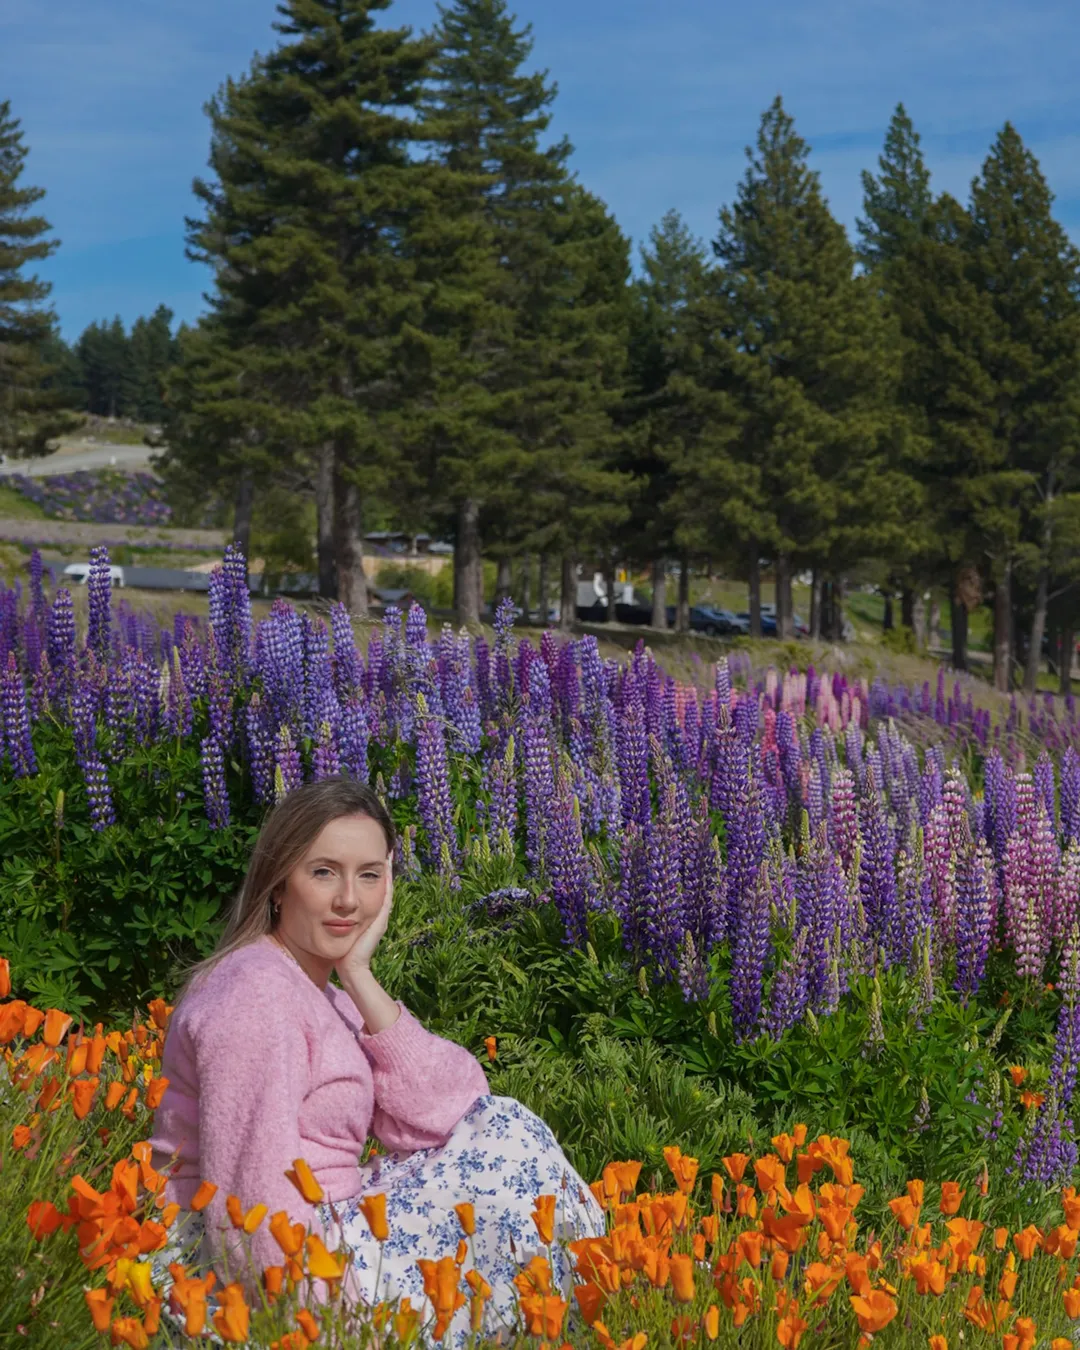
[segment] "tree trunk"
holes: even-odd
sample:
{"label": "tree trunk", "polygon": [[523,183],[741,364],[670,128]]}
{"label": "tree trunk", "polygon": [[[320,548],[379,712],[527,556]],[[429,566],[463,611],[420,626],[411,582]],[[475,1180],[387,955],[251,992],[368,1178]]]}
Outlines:
{"label": "tree trunk", "polygon": [[775,581],[776,603],[775,607],[777,636],[779,640],[790,641],[794,639],[794,632],[790,559],[785,555],[778,555],[775,562]]}
{"label": "tree trunk", "polygon": [[816,641],[820,640],[822,631],[822,582],[819,570],[815,568],[812,573],[809,627],[811,640]]}
{"label": "tree trunk", "polygon": [[885,592],[884,599],[883,624],[883,632],[887,632],[895,628],[894,608],[894,598],[892,592]]}
{"label": "tree trunk", "polygon": [[678,632],[686,634],[689,630],[689,591],[690,571],[689,558],[684,554],[680,560],[680,565],[678,585],[678,597],[676,609],[676,627]]}
{"label": "tree trunk", "polygon": [[616,623],[616,565],[614,555],[607,555],[604,560],[605,604],[605,621],[609,623]]}
{"label": "tree trunk", "polygon": [[546,552],[542,552],[539,557],[538,576],[538,606],[540,613],[540,623],[542,627],[546,627],[549,621],[550,607],[549,584],[549,556]]}
{"label": "tree trunk", "polygon": [[254,486],[254,476],[249,466],[241,470],[236,486],[234,514],[233,541],[240,549],[246,561],[250,563],[250,539],[252,524],[255,491]]}
{"label": "tree trunk", "polygon": [[563,555],[561,565],[560,612],[560,629],[565,632],[569,632],[576,618],[577,586],[576,568],[572,556]]}
{"label": "tree trunk", "polygon": [[756,542],[752,547],[749,562],[748,586],[749,594],[749,635],[754,638],[761,638],[761,591],[760,566]]}
{"label": "tree trunk", "polygon": [[1066,624],[1062,629],[1059,638],[1060,643],[1059,666],[1059,691],[1062,696],[1066,696],[1072,693],[1072,667],[1074,648],[1074,633],[1071,627]]}
{"label": "tree trunk", "polygon": [[496,607],[503,599],[511,598],[512,584],[512,568],[510,556],[501,553],[497,561],[497,567],[495,589],[495,603]]}
{"label": "tree trunk", "polygon": [[834,580],[832,588],[832,606],[833,612],[832,617],[835,640],[839,642],[844,640],[844,614],[845,580],[841,577]]}
{"label": "tree trunk", "polygon": [[1011,614],[1011,583],[1012,561],[1005,561],[995,587],[994,609],[993,670],[993,687],[1000,692],[1008,692],[1011,686],[1011,655],[1012,651]]}
{"label": "tree trunk", "polygon": [[334,496],[335,549],[337,572],[337,597],[351,614],[365,619],[368,615],[367,580],[363,569],[360,492],[356,481],[345,475],[346,464],[339,456],[335,461],[333,488]]}
{"label": "tree trunk", "polygon": [[915,633],[916,627],[915,609],[916,593],[912,587],[904,587],[901,592],[901,624]]}
{"label": "tree trunk", "polygon": [[454,556],[455,582],[455,604],[458,624],[463,625],[478,625],[480,618],[480,606],[479,599],[482,582],[482,561],[480,549],[479,520],[479,503],[473,498],[466,498],[458,507],[457,535]]}
{"label": "tree trunk", "polygon": [[320,596],[326,599],[337,599],[337,568],[334,553],[334,480],[335,450],[332,442],[325,442],[318,451],[315,490],[317,538],[318,587]]}
{"label": "tree trunk", "polygon": [[652,627],[666,630],[668,626],[667,621],[666,586],[666,575],[663,560],[657,560],[652,563],[652,585],[653,589],[651,623]]}
{"label": "tree trunk", "polygon": [[523,623],[527,625],[531,623],[531,570],[531,554],[525,553],[522,559],[521,586],[521,605],[523,613]]}
{"label": "tree trunk", "polygon": [[967,608],[958,597],[954,596],[951,606],[952,665],[955,670],[965,672],[968,668],[968,638],[969,618]]}
{"label": "tree trunk", "polygon": [[1024,677],[1024,689],[1029,696],[1036,692],[1038,676],[1042,660],[1042,650],[1048,606],[1049,578],[1047,569],[1043,567],[1040,571],[1037,582]]}

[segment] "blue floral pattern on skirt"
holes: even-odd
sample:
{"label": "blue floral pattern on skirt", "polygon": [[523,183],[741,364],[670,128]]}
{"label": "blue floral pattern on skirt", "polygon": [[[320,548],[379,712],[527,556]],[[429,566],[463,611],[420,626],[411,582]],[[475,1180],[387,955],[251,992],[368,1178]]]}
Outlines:
{"label": "blue floral pattern on skirt", "polygon": [[[554,1289],[569,1299],[573,1282],[572,1260],[561,1243],[605,1233],[604,1213],[586,1184],[568,1162],[548,1125],[514,1098],[486,1096],[478,1099],[458,1124],[443,1147],[375,1156],[359,1170],[365,1174],[361,1194],[385,1193],[389,1236],[381,1245],[373,1237],[356,1199],[317,1207],[330,1239],[337,1235],[352,1251],[357,1283],[370,1302],[406,1296],[433,1321],[433,1309],[424,1294],[418,1259],[455,1255],[462,1232],[454,1207],[466,1201],[474,1205],[475,1228],[464,1270],[476,1268],[492,1288],[484,1328],[488,1335],[513,1324],[518,1303],[512,1280],[535,1254],[551,1260]],[[542,1244],[531,1215],[540,1194],[556,1195],[554,1241],[550,1250]],[[442,1345],[461,1347],[471,1336],[468,1304],[456,1314]]]}

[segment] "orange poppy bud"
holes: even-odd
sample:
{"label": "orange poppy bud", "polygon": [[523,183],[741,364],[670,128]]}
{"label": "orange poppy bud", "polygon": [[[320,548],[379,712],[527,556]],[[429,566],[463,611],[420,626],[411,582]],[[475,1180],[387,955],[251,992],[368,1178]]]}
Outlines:
{"label": "orange poppy bud", "polygon": [[669,1269],[673,1295],[676,1301],[682,1303],[689,1303],[694,1300],[695,1294],[693,1264],[693,1257],[684,1253],[676,1253],[669,1258]]}
{"label": "orange poppy bud", "polygon": [[145,1099],[148,1109],[155,1110],[159,1107],[169,1085],[169,1078],[160,1076],[151,1080],[146,1090]]}
{"label": "orange poppy bud", "polygon": [[475,1218],[474,1207],[471,1202],[462,1202],[454,1206],[462,1230],[466,1236],[473,1236],[475,1232]]}
{"label": "orange poppy bud", "polygon": [[924,1193],[925,1189],[924,1182],[920,1179],[910,1179],[906,1185],[906,1192],[911,1201],[917,1208],[921,1208],[924,1201]]}
{"label": "orange poppy bud", "polygon": [[212,1319],[215,1328],[223,1340],[232,1343],[245,1343],[248,1338],[250,1319],[250,1311],[244,1297],[242,1286],[238,1282],[223,1286],[217,1297],[219,1306]]}
{"label": "orange poppy bud", "polygon": [[679,1190],[684,1194],[690,1194],[693,1189],[697,1174],[699,1162],[697,1158],[683,1155],[678,1146],[669,1146],[664,1148],[663,1153],[665,1160],[675,1179]]}
{"label": "orange poppy bud", "polygon": [[9,960],[6,958],[0,958],[0,999],[6,999],[10,995],[11,989]]}
{"label": "orange poppy bud", "polygon": [[321,1328],[311,1312],[304,1308],[298,1311],[296,1315],[297,1322],[307,1338],[312,1342],[318,1338]]}
{"label": "orange poppy bud", "polygon": [[282,1266],[265,1267],[263,1273],[263,1287],[271,1304],[279,1296],[284,1286],[284,1280],[285,1272]]}
{"label": "orange poppy bud", "polygon": [[785,1279],[790,1259],[789,1253],[782,1249],[778,1249],[773,1254],[770,1267],[770,1273],[773,1280],[779,1282]]}
{"label": "orange poppy bud", "polygon": [[197,1212],[203,1211],[213,1198],[217,1191],[217,1186],[207,1180],[203,1180],[197,1189],[190,1203],[190,1210]]}
{"label": "orange poppy bud", "polygon": [[80,1121],[86,1118],[91,1108],[94,1096],[99,1085],[99,1080],[95,1078],[81,1079],[72,1084],[72,1099],[74,1116]]}
{"label": "orange poppy bud", "polygon": [[724,1185],[723,1180],[719,1173],[714,1173],[711,1178],[711,1197],[714,1208],[718,1209],[722,1208],[726,1199],[726,1189]]}
{"label": "orange poppy bud", "polygon": [[286,1176],[309,1204],[319,1204],[324,1198],[324,1193],[307,1163],[302,1159],[295,1159],[293,1165],[293,1169],[285,1171]]}
{"label": "orange poppy bud", "polygon": [[268,1206],[261,1203],[250,1208],[244,1216],[242,1226],[245,1233],[250,1235],[254,1233],[260,1225],[268,1212]]}
{"label": "orange poppy bud", "polygon": [[1063,1298],[1066,1314],[1072,1319],[1080,1318],[1080,1289],[1072,1288],[1063,1291]]}
{"label": "orange poppy bud", "polygon": [[57,1009],[50,1009],[45,1013],[44,1022],[43,1040],[48,1046],[55,1048],[59,1046],[71,1025],[73,1020],[71,1016]]}
{"label": "orange poppy bud", "polygon": [[542,1195],[537,1197],[535,1208],[531,1214],[541,1240],[546,1245],[551,1245],[554,1237],[554,1224],[556,1195]]}
{"label": "orange poppy bud", "polygon": [[749,1155],[742,1153],[735,1153],[720,1159],[732,1182],[737,1183],[741,1182],[750,1161]]}
{"label": "orange poppy bud", "polygon": [[929,1337],[928,1350],[948,1350],[947,1338],[942,1334],[934,1334]]}
{"label": "orange poppy bud", "polygon": [[110,1296],[105,1288],[85,1289],[84,1298],[95,1328],[100,1333],[108,1332],[110,1326],[114,1297]]}
{"label": "orange poppy bud", "polygon": [[385,1194],[380,1193],[362,1197],[359,1202],[359,1207],[363,1213],[374,1237],[380,1242],[385,1240],[388,1236],[388,1230],[386,1214],[386,1198]]}
{"label": "orange poppy bud", "polygon": [[495,1062],[497,1051],[497,1042],[495,1036],[489,1035],[484,1039],[484,1043],[489,1063]]}
{"label": "orange poppy bud", "polygon": [[957,1213],[965,1194],[955,1182],[947,1181],[941,1184],[940,1210],[943,1215],[953,1215]]}

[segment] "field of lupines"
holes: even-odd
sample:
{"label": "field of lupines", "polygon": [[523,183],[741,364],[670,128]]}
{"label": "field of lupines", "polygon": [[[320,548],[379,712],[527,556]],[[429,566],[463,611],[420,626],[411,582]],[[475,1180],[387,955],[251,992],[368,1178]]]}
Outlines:
{"label": "field of lupines", "polygon": [[[599,1176],[612,1158],[637,1158],[655,1186],[676,1144],[693,1163],[715,1201],[656,1229],[656,1199],[629,1202],[637,1180],[621,1188],[610,1252],[578,1262],[588,1292],[573,1324],[537,1312],[537,1337],[620,1343],[645,1330],[653,1344],[731,1339],[744,1318],[740,1344],[852,1345],[860,1333],[899,1345],[943,1334],[949,1343],[1026,1345],[1047,1344],[1071,1324],[1075,1206],[1060,1213],[1078,1162],[1072,1108],[1080,1050],[1080,729],[1073,705],[1047,700],[1014,706],[997,722],[969,687],[944,681],[911,689],[808,671],[760,672],[723,660],[695,683],[675,682],[642,647],[624,664],[602,660],[594,638],[516,641],[505,613],[491,641],[446,629],[432,643],[423,611],[388,615],[360,650],[345,610],[331,605],[327,622],[279,600],[253,632],[243,559],[231,551],[213,580],[207,624],[178,613],[169,629],[113,601],[104,549],[96,553],[85,632],[77,633],[70,593],[47,594],[36,555],[27,586],[0,593],[0,701],[5,759],[0,777],[0,942],[21,999],[104,1023],[174,989],[182,962],[209,950],[265,808],[305,777],[347,772],[376,782],[401,825],[400,891],[379,974],[434,1029],[476,1049],[497,1037],[492,1090],[517,1096],[548,1119],[581,1172]],[[101,1073],[91,1090],[59,1077],[72,1108],[36,1101],[33,1034],[9,1012],[13,1091],[0,1099],[0,1195],[20,1211],[0,1259],[51,1274],[21,1323],[42,1332],[53,1286],[67,1329],[82,1287],[70,1232],[39,1247],[25,1220],[28,1191],[78,1218],[62,1195],[74,1167],[91,1189],[147,1130],[137,1101],[120,1129]],[[865,1192],[842,1169],[814,1193],[810,1161],[787,1188],[784,1133],[796,1118],[858,1165]],[[106,1297],[144,1299],[143,1318],[155,1295],[114,1264]],[[923,1180],[950,1223],[940,1234],[919,1219]],[[752,1197],[728,1164],[743,1155],[759,1160]],[[648,1247],[630,1250],[615,1233],[628,1223]],[[276,1320],[270,1340],[310,1333]],[[852,1212],[842,1224],[824,1220],[835,1203]],[[613,1306],[596,1317],[607,1278]],[[865,1230],[851,1229],[857,1199]]]}
{"label": "field of lupines", "polygon": [[118,470],[100,469],[37,477],[13,473],[2,476],[0,484],[9,487],[40,507],[48,518],[73,521],[144,526],[168,526],[172,521],[172,512],[162,483],[154,474],[144,471],[126,472]]}

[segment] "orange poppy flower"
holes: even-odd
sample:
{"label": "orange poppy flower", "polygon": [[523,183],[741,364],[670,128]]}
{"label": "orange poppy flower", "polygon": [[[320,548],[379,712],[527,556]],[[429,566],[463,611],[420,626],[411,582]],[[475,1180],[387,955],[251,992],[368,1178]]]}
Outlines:
{"label": "orange poppy flower", "polygon": [[314,1342],[319,1336],[321,1329],[319,1324],[308,1309],[302,1308],[296,1314],[297,1323],[309,1341]]}
{"label": "orange poppy flower", "polygon": [[462,1202],[454,1206],[461,1227],[466,1236],[473,1236],[475,1232],[475,1218],[474,1207],[471,1202]]}
{"label": "orange poppy flower", "polygon": [[580,1285],[575,1285],[573,1291],[575,1300],[586,1323],[590,1325],[597,1320],[607,1300],[608,1294],[594,1282]]}
{"label": "orange poppy flower", "polygon": [[1035,1249],[1042,1242],[1042,1233],[1035,1225],[1028,1225],[1020,1232],[1014,1234],[1013,1239],[1016,1250],[1023,1260],[1030,1260],[1034,1254]]}
{"label": "orange poppy flower", "polygon": [[159,1107],[169,1085],[168,1077],[159,1076],[151,1080],[146,1090],[145,1098],[148,1109],[155,1110]]}
{"label": "orange poppy flower", "polygon": [[1032,1350],[1036,1341],[1036,1325],[1033,1319],[1029,1317],[1018,1317],[1014,1325],[1014,1331],[1017,1337],[1017,1350]]}
{"label": "orange poppy flower", "polygon": [[772,1138],[771,1142],[777,1154],[786,1165],[792,1161],[797,1140],[786,1132]]}
{"label": "orange poppy flower", "polygon": [[924,1202],[924,1196],[925,1188],[923,1180],[919,1179],[910,1179],[906,1184],[906,1193],[916,1207],[920,1208]]}
{"label": "orange poppy flower", "polygon": [[740,1233],[736,1239],[735,1248],[740,1259],[745,1260],[752,1268],[756,1269],[760,1266],[764,1236],[762,1232],[755,1230],[747,1230]]}
{"label": "orange poppy flower", "polygon": [[799,1316],[797,1302],[791,1301],[777,1325],[776,1332],[778,1343],[785,1350],[797,1350],[803,1335],[808,1328],[809,1324],[806,1320]]}
{"label": "orange poppy flower", "polygon": [[756,1218],[758,1210],[757,1198],[753,1188],[745,1184],[739,1184],[736,1193],[737,1198],[736,1213],[737,1217],[743,1217]]}
{"label": "orange poppy flower", "polygon": [[52,1202],[36,1200],[31,1203],[27,1212],[27,1224],[34,1239],[40,1240],[52,1234],[61,1226],[62,1216]]}
{"label": "orange poppy flower", "polygon": [[203,1211],[213,1198],[217,1191],[217,1186],[209,1181],[203,1179],[191,1200],[190,1209],[197,1212]]}
{"label": "orange poppy flower", "polygon": [[708,1339],[713,1340],[717,1339],[719,1332],[719,1308],[717,1304],[712,1304],[707,1308],[703,1322],[703,1328]]}
{"label": "orange poppy flower", "polygon": [[283,1266],[270,1266],[263,1269],[263,1287],[267,1294],[271,1305],[281,1293],[284,1287],[285,1271]]}
{"label": "orange poppy flower", "polygon": [[832,1241],[840,1241],[847,1225],[852,1220],[852,1210],[843,1204],[834,1203],[818,1204],[817,1216]]}
{"label": "orange poppy flower", "polygon": [[362,1197],[359,1201],[359,1207],[363,1213],[374,1237],[382,1243],[389,1235],[386,1213],[386,1197],[383,1192]]}
{"label": "orange poppy flower", "polygon": [[735,1153],[720,1159],[731,1180],[736,1183],[741,1182],[750,1161],[750,1156],[744,1153]]}
{"label": "orange poppy flower", "polygon": [[1050,1350],[1075,1350],[1075,1343],[1070,1339],[1066,1337],[1054,1337],[1050,1343]]}
{"label": "orange poppy flower", "polygon": [[778,1217],[773,1210],[768,1208],[763,1211],[761,1223],[764,1235],[788,1252],[798,1251],[806,1240],[806,1227],[809,1222],[809,1217],[801,1213],[794,1213]]}
{"label": "orange poppy flower", "polygon": [[908,1232],[917,1223],[919,1215],[919,1208],[908,1195],[889,1200],[888,1205],[901,1228]]}
{"label": "orange poppy flower", "polygon": [[11,989],[9,960],[6,958],[0,958],[0,999],[6,999],[10,995]]}
{"label": "orange poppy flower", "polygon": [[939,1333],[930,1335],[928,1343],[928,1350],[948,1350],[948,1345],[947,1338],[943,1335]]}
{"label": "orange poppy flower", "polygon": [[866,1333],[878,1333],[894,1319],[898,1311],[898,1306],[894,1298],[884,1291],[876,1288],[865,1295],[855,1295],[850,1297],[850,1302],[855,1313],[861,1330]]}
{"label": "orange poppy flower", "polygon": [[812,1262],[805,1269],[806,1291],[812,1295],[811,1307],[820,1307],[829,1299],[844,1277],[844,1268],[836,1264],[826,1264],[822,1262]]}
{"label": "orange poppy flower", "polygon": [[324,1192],[314,1176],[308,1164],[302,1159],[296,1159],[293,1163],[293,1168],[286,1171],[285,1175],[297,1189],[305,1201],[311,1204],[319,1204],[324,1198]]}
{"label": "orange poppy flower", "polygon": [[958,1184],[947,1180],[941,1184],[940,1212],[945,1215],[956,1215],[966,1192],[960,1190]]}
{"label": "orange poppy flower", "polygon": [[1080,1230],[1080,1199],[1074,1187],[1070,1185],[1062,1194],[1062,1200],[1066,1221],[1070,1227]]}
{"label": "orange poppy flower", "polygon": [[308,1259],[308,1269],[311,1275],[327,1282],[332,1282],[341,1278],[344,1273],[344,1257],[328,1251],[320,1237],[310,1233],[305,1240]]}
{"label": "orange poppy flower", "polygon": [[1074,1288],[1070,1288],[1063,1291],[1063,1300],[1065,1309],[1067,1316],[1074,1320],[1080,1318],[1080,1289]]}
{"label": "orange poppy flower", "polygon": [[541,1195],[536,1198],[535,1207],[531,1214],[541,1240],[546,1245],[551,1245],[554,1238],[554,1226],[556,1195]]}
{"label": "orange poppy flower", "polygon": [[497,1042],[495,1036],[489,1035],[484,1039],[484,1043],[489,1063],[494,1063],[497,1053]]}
{"label": "orange poppy flower", "polygon": [[113,1111],[118,1107],[125,1093],[125,1084],[120,1080],[114,1080],[108,1084],[104,1101],[106,1110]]}
{"label": "orange poppy flower", "polygon": [[1009,1065],[1008,1070],[1015,1088],[1019,1089],[1027,1078],[1028,1074],[1027,1069],[1019,1065]]}
{"label": "orange poppy flower", "polygon": [[1045,1096],[1043,1093],[1026,1090],[1020,1094],[1020,1099],[1023,1106],[1028,1110],[1040,1107],[1044,1104]]}
{"label": "orange poppy flower", "polygon": [[45,1012],[43,1038],[45,1044],[53,1048],[58,1047],[72,1024],[72,1017],[53,1007]]}
{"label": "orange poppy flower", "polygon": [[754,1163],[754,1169],[759,1189],[764,1193],[770,1192],[785,1184],[785,1166],[775,1154],[768,1154]]}
{"label": "orange poppy flower", "polygon": [[22,1034],[25,1039],[29,1039],[34,1036],[44,1020],[46,1014],[41,1010],[32,1006],[26,1006],[22,1022]]}
{"label": "orange poppy flower", "polygon": [[84,1290],[84,1298],[95,1328],[100,1333],[108,1332],[110,1326],[114,1297],[110,1296],[105,1288],[97,1288]]}
{"label": "orange poppy flower", "polygon": [[773,1280],[778,1283],[785,1279],[790,1261],[790,1257],[787,1251],[781,1249],[774,1252],[770,1264],[770,1273]]}
{"label": "orange poppy flower", "polygon": [[[425,1291],[436,1312],[436,1320],[432,1335],[437,1340],[442,1338],[457,1309],[465,1305],[465,1296],[458,1287],[459,1271],[451,1257],[447,1256],[435,1261],[421,1257],[417,1262],[422,1274]],[[558,1300],[565,1312],[565,1304]],[[521,1300],[523,1309],[525,1300]]]}
{"label": "orange poppy flower", "polygon": [[947,1273],[943,1264],[939,1260],[933,1259],[928,1253],[922,1252],[911,1259],[908,1266],[908,1271],[914,1281],[918,1295],[933,1294],[939,1297],[944,1291]]}
{"label": "orange poppy flower", "polygon": [[250,1319],[250,1311],[244,1297],[242,1286],[235,1282],[223,1287],[217,1296],[219,1306],[212,1319],[214,1327],[223,1340],[232,1343],[245,1343],[248,1338]]}
{"label": "orange poppy flower", "polygon": [[688,1195],[692,1192],[698,1171],[699,1159],[682,1154],[678,1146],[669,1146],[664,1148],[663,1153],[664,1158],[676,1181],[678,1188],[683,1194]]}
{"label": "orange poppy flower", "polygon": [[6,1044],[22,1033],[23,1020],[27,1005],[23,1000],[16,1000],[0,1006],[0,1045]]}

